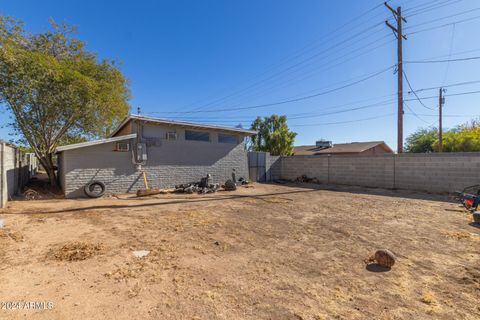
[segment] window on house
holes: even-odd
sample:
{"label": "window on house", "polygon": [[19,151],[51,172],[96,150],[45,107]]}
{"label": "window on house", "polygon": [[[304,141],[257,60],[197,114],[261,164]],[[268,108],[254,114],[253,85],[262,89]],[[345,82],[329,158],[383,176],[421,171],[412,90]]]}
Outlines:
{"label": "window on house", "polygon": [[129,150],[129,145],[130,147],[129,143],[123,142],[117,142],[116,147],[116,151],[123,152],[128,152]]}
{"label": "window on house", "polygon": [[194,131],[186,130],[185,133],[185,140],[198,141],[210,141],[210,135],[208,132]]}
{"label": "window on house", "polygon": [[176,132],[167,132],[167,140],[175,140],[177,139],[177,135]]}
{"label": "window on house", "polygon": [[221,143],[226,143],[237,144],[238,142],[238,137],[235,135],[219,133],[218,136],[218,142]]}

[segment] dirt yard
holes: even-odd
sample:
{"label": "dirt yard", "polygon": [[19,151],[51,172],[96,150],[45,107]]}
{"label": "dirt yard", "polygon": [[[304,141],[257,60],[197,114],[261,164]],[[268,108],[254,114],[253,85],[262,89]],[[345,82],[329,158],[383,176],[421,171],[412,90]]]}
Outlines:
{"label": "dirt yard", "polygon": [[[252,188],[207,195],[160,195],[148,198],[136,198],[132,195],[93,200],[69,200],[13,201],[0,214],[5,226],[0,229],[0,319],[352,319],[480,319],[480,229],[470,224],[472,218],[454,203],[445,202],[445,198],[412,193],[353,188],[323,190],[311,185],[256,185]],[[390,271],[366,265],[363,260],[379,248],[388,248],[398,256],[397,262]],[[13,302],[52,302],[46,310],[11,310]],[[146,257],[134,257],[135,250],[150,250]]]}

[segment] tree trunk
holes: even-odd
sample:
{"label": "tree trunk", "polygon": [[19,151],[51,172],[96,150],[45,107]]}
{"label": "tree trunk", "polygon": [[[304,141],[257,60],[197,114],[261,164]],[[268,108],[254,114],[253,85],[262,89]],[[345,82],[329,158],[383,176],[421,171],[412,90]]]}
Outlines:
{"label": "tree trunk", "polygon": [[51,154],[47,154],[47,155],[41,158],[40,157],[40,162],[44,168],[49,178],[50,185],[55,188],[58,188],[58,183],[55,171],[53,160],[53,155]]}

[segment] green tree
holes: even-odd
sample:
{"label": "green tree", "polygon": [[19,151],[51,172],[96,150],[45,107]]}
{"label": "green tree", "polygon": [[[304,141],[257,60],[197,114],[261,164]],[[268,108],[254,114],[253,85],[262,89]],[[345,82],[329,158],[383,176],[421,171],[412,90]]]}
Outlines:
{"label": "green tree", "polygon": [[[443,136],[443,151],[448,152],[476,152],[480,151],[480,122],[474,120],[472,122],[458,126],[451,130],[446,131]],[[435,150],[438,150],[438,138],[434,144]]]}
{"label": "green tree", "polygon": [[22,23],[10,17],[0,16],[0,100],[13,114],[13,129],[19,134],[23,143],[31,147],[48,174],[51,184],[56,186],[56,175],[54,169],[54,154],[57,147],[64,143],[105,136],[128,112],[129,92],[127,82],[113,61],[99,60],[95,54],[86,50],[83,42],[73,37],[74,29],[64,24],[57,24],[51,20],[51,30],[37,34],[28,34],[24,31]]}
{"label": "green tree", "polygon": [[250,149],[254,151],[258,151],[269,152],[273,155],[280,155],[287,156],[293,154],[293,146],[294,140],[297,134],[290,131],[287,125],[287,120],[286,116],[271,115],[273,116],[262,118],[258,116],[251,126],[251,130],[254,130],[258,132],[256,136],[252,137]]}
{"label": "green tree", "polygon": [[420,129],[408,136],[406,140],[405,151],[412,153],[426,153],[434,151],[434,143],[436,142],[438,135],[438,130],[434,128],[435,129]]}
{"label": "green tree", "polygon": [[[480,151],[480,121],[474,120],[472,122],[460,125],[452,129],[443,131],[443,152],[476,152]],[[438,129],[421,129],[408,136],[405,148],[407,152],[417,153],[434,152],[439,150]]]}

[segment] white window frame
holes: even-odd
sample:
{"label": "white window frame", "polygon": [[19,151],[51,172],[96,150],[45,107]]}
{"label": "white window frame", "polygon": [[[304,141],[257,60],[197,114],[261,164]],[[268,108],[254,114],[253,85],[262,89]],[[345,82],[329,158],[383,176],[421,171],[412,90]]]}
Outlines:
{"label": "white window frame", "polygon": [[169,140],[173,140],[171,141],[177,140],[177,133],[175,132],[167,132],[166,135],[166,139]]}
{"label": "white window frame", "polygon": [[[116,143],[116,147],[115,151],[120,152],[129,152],[130,150],[130,143],[126,142],[118,142]],[[119,146],[126,146],[126,148],[123,148]]]}

